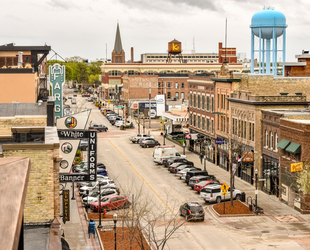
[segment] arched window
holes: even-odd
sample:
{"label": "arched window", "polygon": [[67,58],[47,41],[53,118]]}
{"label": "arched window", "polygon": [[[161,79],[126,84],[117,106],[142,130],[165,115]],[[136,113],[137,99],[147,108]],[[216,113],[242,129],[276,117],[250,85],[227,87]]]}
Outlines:
{"label": "arched window", "polygon": [[268,147],[268,132],[269,131],[265,130],[265,146]]}
{"label": "arched window", "polygon": [[270,148],[273,149],[274,147],[273,136],[273,132],[270,132]]}
{"label": "arched window", "polygon": [[279,134],[275,133],[275,151],[278,151],[278,146],[277,148],[278,140],[278,135]]}

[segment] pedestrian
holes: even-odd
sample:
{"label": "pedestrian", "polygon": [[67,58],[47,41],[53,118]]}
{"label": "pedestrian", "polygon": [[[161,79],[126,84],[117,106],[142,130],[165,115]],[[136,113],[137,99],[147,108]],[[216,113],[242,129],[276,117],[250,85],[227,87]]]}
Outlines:
{"label": "pedestrian", "polygon": [[199,157],[201,162],[202,165],[203,156],[204,157],[202,153],[201,152]]}
{"label": "pedestrian", "polygon": [[93,219],[90,219],[88,230],[89,236],[90,239],[90,234],[94,234],[95,235],[96,228],[95,223]]}

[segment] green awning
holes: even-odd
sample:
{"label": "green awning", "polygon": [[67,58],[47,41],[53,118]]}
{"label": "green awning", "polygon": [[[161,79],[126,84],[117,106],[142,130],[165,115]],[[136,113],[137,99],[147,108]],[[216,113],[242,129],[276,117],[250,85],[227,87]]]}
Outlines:
{"label": "green awning", "polygon": [[277,144],[278,149],[279,148],[284,149],[289,145],[290,141],[283,139]]}
{"label": "green awning", "polygon": [[291,142],[289,146],[285,149],[286,151],[294,154],[300,154],[301,152],[301,145],[293,142]]}

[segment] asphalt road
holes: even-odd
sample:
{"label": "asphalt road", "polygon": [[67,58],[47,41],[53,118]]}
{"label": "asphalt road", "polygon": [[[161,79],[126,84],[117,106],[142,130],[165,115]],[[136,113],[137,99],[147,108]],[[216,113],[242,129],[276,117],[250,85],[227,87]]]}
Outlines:
{"label": "asphalt road", "polygon": [[[178,216],[178,209],[181,204],[187,201],[197,201],[205,207],[206,217],[205,222],[188,222],[181,226],[172,236],[165,249],[287,249],[310,249],[310,242],[306,243],[310,235],[309,221],[310,223],[310,215],[301,216],[298,212],[279,202],[276,198],[260,192],[259,197],[260,201],[259,205],[268,208],[268,216],[263,216],[228,218],[215,218],[208,209],[208,205],[199,199],[199,195],[163,167],[154,163],[152,156],[154,149],[150,148],[145,149],[136,144],[132,144],[129,140],[129,136],[137,133],[136,129],[121,130],[111,125],[93,104],[87,102],[83,97],[77,97],[77,106],[71,105],[77,111],[88,108],[92,109],[90,120],[108,126],[108,132],[98,133],[98,161],[106,163],[109,175],[121,189],[122,195],[134,195],[136,204],[140,203],[140,210],[143,206],[149,210],[150,215],[156,216],[161,213],[167,214],[167,218],[176,218],[181,221],[185,219]],[[222,169],[207,162],[207,168],[210,173],[215,175],[220,181],[229,184],[229,174]],[[254,198],[254,190],[252,186],[237,178],[235,187]],[[195,165],[202,167],[197,155],[190,152],[186,152],[188,160],[195,161]],[[297,225],[296,221],[282,221],[288,216],[305,221]],[[162,144],[162,138],[157,131],[151,133]],[[158,229],[158,234],[163,230],[164,226]],[[182,152],[182,148],[177,146],[177,151]]]}

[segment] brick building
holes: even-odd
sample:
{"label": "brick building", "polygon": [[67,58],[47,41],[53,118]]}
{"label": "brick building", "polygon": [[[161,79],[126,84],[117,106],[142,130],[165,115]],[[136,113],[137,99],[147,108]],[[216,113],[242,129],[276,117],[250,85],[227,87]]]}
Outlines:
{"label": "brick building", "polygon": [[222,64],[222,63],[226,61],[226,62],[231,63],[237,63],[237,57],[236,48],[230,47],[232,48],[227,47],[227,48],[222,46],[222,44],[220,41],[219,46],[218,59],[218,63]]}
{"label": "brick building", "polygon": [[284,76],[289,77],[310,77],[310,55],[308,50],[303,50],[301,55],[297,55],[294,57],[296,57],[298,61],[296,62],[283,62],[279,64],[284,66]]}

